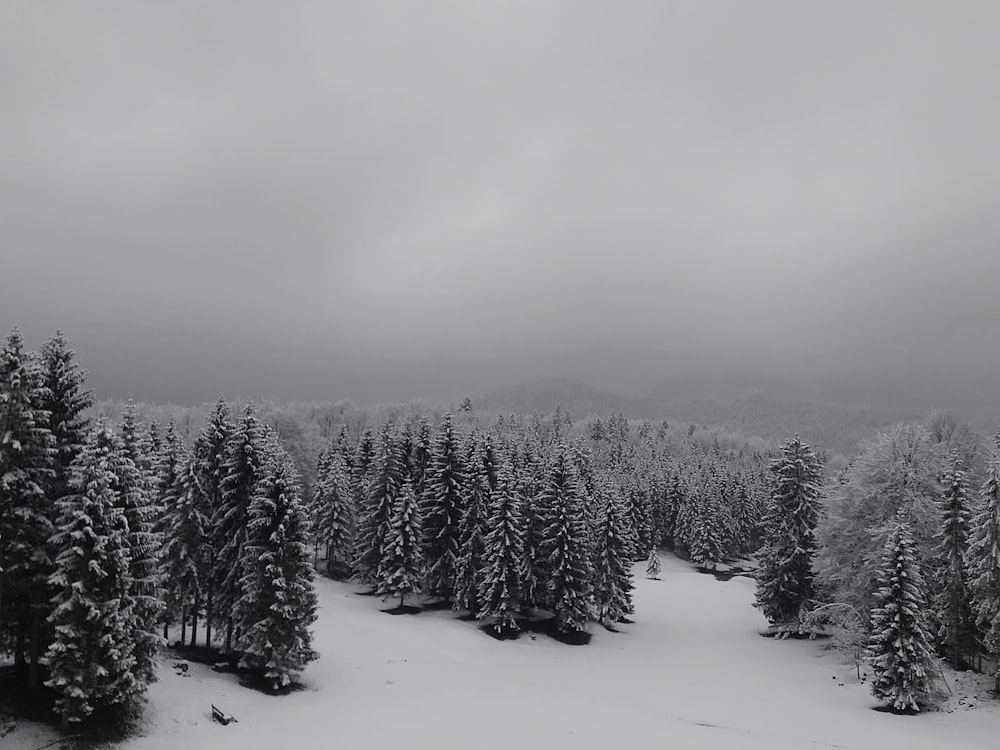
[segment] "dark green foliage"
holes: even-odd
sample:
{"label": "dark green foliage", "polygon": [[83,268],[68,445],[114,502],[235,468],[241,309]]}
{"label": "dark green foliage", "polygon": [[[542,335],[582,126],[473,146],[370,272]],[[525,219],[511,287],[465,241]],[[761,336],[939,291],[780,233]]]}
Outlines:
{"label": "dark green foliage", "polygon": [[929,704],[933,659],[928,637],[926,615],[926,595],[923,578],[914,555],[914,546],[909,526],[899,519],[889,535],[878,576],[880,584],[871,618],[868,656],[873,672],[872,693],[896,712],[917,711]]}
{"label": "dark green foliage", "polygon": [[761,553],[757,584],[756,603],[776,631],[798,631],[815,595],[812,564],[816,543],[815,531],[818,515],[822,467],[814,451],[797,437],[783,443],[781,456],[772,463],[773,487],[766,523],[765,545]]}

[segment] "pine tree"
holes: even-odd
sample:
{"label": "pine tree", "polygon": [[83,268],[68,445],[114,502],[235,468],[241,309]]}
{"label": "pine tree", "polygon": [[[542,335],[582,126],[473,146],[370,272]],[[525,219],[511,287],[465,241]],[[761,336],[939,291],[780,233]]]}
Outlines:
{"label": "pine tree", "polygon": [[319,473],[316,491],[316,508],[314,533],[317,540],[327,546],[327,575],[334,577],[348,576],[352,568],[352,558],[355,546],[356,513],[348,479],[348,469],[342,454],[334,451],[328,458],[323,471]]}
{"label": "pine tree", "polygon": [[370,467],[368,489],[363,505],[360,509],[355,568],[360,581],[378,586],[380,566],[385,541],[390,532],[397,498],[405,479],[403,467],[394,429],[391,423],[386,423],[381,430],[377,457]]}
{"label": "pine tree", "polygon": [[547,604],[555,612],[557,628],[561,631],[584,631],[591,614],[591,585],[592,567],[590,562],[589,533],[585,520],[581,494],[578,485],[575,466],[564,443],[556,447],[550,458],[541,500],[541,508],[545,525],[539,551],[544,560],[548,574],[546,597]]}
{"label": "pine tree", "polygon": [[93,438],[78,456],[69,482],[73,492],[59,501],[58,530],[51,541],[57,550],[56,569],[49,582],[57,589],[51,621],[55,637],[46,654],[51,674],[46,683],[57,694],[56,708],[65,726],[83,720],[96,710],[134,704],[145,691],[147,676],[137,670],[134,653],[134,605],[129,567],[128,525],[117,496],[119,480],[113,468],[124,459],[119,441],[106,424],[99,425]]}
{"label": "pine tree", "polygon": [[419,504],[408,478],[403,483],[395,499],[390,527],[384,541],[380,564],[377,593],[385,597],[399,597],[399,607],[404,607],[406,595],[420,592],[422,583],[422,558],[420,544],[420,529]]}
{"label": "pine tree", "polygon": [[543,464],[539,446],[533,440],[522,445],[520,465],[516,477],[517,489],[523,499],[522,510],[524,529],[524,588],[522,598],[523,608],[527,609],[544,604],[548,575],[545,561],[540,551],[544,530],[544,510],[541,506],[542,490],[544,485]]}
{"label": "pine tree", "polygon": [[802,620],[814,597],[812,562],[816,545],[815,529],[817,522],[822,467],[814,451],[797,436],[783,443],[780,457],[772,461],[773,489],[766,523],[767,535],[757,578],[756,606],[760,609],[777,632],[799,631]]}
{"label": "pine tree", "polygon": [[48,542],[54,530],[56,507],[45,491],[57,477],[54,468],[57,447],[48,426],[49,414],[41,408],[46,392],[34,357],[24,351],[21,333],[15,327],[0,350],[0,645],[6,640],[14,654],[16,673],[27,681],[29,691],[40,686],[40,660],[42,649],[44,619],[50,609],[48,579],[54,569]]}
{"label": "pine tree", "polygon": [[520,610],[527,571],[524,556],[525,519],[524,514],[524,499],[519,492],[512,468],[509,464],[504,463],[499,467],[496,487],[490,496],[490,511],[483,557],[483,577],[479,601],[479,618],[481,622],[490,621],[497,632],[518,630],[516,616]]}
{"label": "pine tree", "polygon": [[485,526],[489,513],[488,508],[491,489],[491,473],[496,474],[493,464],[492,448],[474,436],[472,443],[473,447],[467,464],[465,502],[458,531],[459,550],[455,571],[455,597],[454,608],[468,610],[472,616],[476,616],[483,570]]}
{"label": "pine tree", "polygon": [[185,641],[187,617],[198,602],[205,583],[202,577],[207,566],[204,559],[209,523],[204,514],[198,474],[193,458],[189,457],[180,468],[180,473],[168,499],[170,506],[166,519],[167,526],[161,566],[165,589],[164,596],[168,607],[181,609],[181,643]]}
{"label": "pine tree", "polygon": [[918,711],[930,702],[932,652],[928,639],[925,607],[926,597],[923,579],[913,551],[914,546],[909,526],[899,518],[887,541],[879,574],[880,588],[876,597],[876,607],[872,612],[867,656],[873,670],[872,694],[897,712]]}
{"label": "pine tree", "polygon": [[206,646],[210,646],[212,626],[218,619],[214,600],[218,580],[226,575],[220,570],[219,557],[221,540],[217,528],[223,503],[223,483],[227,473],[226,462],[235,428],[230,419],[230,411],[224,397],[220,396],[209,415],[205,425],[194,445],[192,454],[198,478],[197,487],[200,493],[197,500],[206,525],[203,540],[204,547],[197,556],[200,565],[199,576],[205,598],[203,602],[196,598],[194,605],[194,618],[192,622],[192,645],[197,635],[197,619],[200,608],[204,604],[206,634],[205,639]]}
{"label": "pine tree", "polygon": [[[986,478],[980,491],[980,505],[972,524],[972,533],[968,554],[968,575],[977,623],[985,634],[984,643],[987,649],[995,658],[1000,657],[1000,454],[994,452],[987,466]],[[1000,692],[1000,658],[996,673],[997,687]]]}
{"label": "pine tree", "polygon": [[434,446],[422,502],[423,544],[427,578],[425,589],[427,595],[447,600],[454,597],[456,583],[456,570],[459,553],[459,528],[464,508],[466,477],[458,442],[454,429],[451,414],[444,415]]}
{"label": "pine tree", "polygon": [[654,580],[658,580],[660,572],[662,571],[662,566],[656,546],[652,546],[649,553],[646,574],[647,578]]}
{"label": "pine tree", "polygon": [[161,582],[158,567],[157,553],[163,540],[154,527],[153,495],[155,488],[147,435],[140,425],[134,402],[130,401],[125,410],[121,427],[122,459],[116,463],[115,472],[117,478],[118,506],[122,511],[128,528],[129,567],[134,605],[132,625],[133,652],[137,677],[147,684],[156,680],[156,663],[162,641],[157,631],[163,612]]}
{"label": "pine tree", "polygon": [[632,597],[633,584],[631,568],[632,551],[636,544],[620,494],[605,481],[602,486],[596,488],[598,501],[601,508],[600,518],[596,530],[594,566],[594,591],[596,615],[600,622],[610,628],[634,612]]}
{"label": "pine tree", "polygon": [[700,494],[699,501],[694,507],[693,522],[690,533],[689,547],[691,562],[701,566],[711,566],[724,561],[727,551],[725,534],[726,520],[724,516],[725,512],[719,497],[717,488],[712,486],[704,486]]}
{"label": "pine tree", "polygon": [[182,489],[181,481],[184,468],[189,459],[175,425],[174,420],[170,418],[158,452],[154,459],[154,488],[153,497],[155,518],[153,531],[160,537],[161,545],[157,554],[164,608],[162,617],[163,637],[168,638],[168,627],[176,621],[176,615],[184,604],[175,598],[176,590],[166,575],[169,565],[167,555]]}
{"label": "pine tree", "polygon": [[241,567],[248,534],[249,507],[266,464],[267,452],[264,427],[256,415],[256,407],[251,401],[246,406],[237,427],[228,442],[221,471],[223,477],[219,486],[219,505],[214,508],[211,529],[214,539],[211,547],[216,551],[216,564],[214,570],[214,604],[217,612],[223,613],[226,626],[225,648],[231,648],[234,624],[231,613],[240,594]]}
{"label": "pine tree", "polygon": [[968,482],[965,472],[958,467],[958,458],[953,458],[952,464],[946,472],[943,481],[943,495],[942,502],[943,522],[938,538],[939,543],[935,554],[938,570],[938,584],[935,599],[936,620],[940,623],[940,635],[942,642],[948,643],[955,668],[960,669],[963,643],[968,636],[972,617],[970,612],[966,578],[965,574],[969,532],[969,515]]}
{"label": "pine tree", "polygon": [[240,597],[234,607],[240,634],[236,648],[242,653],[240,665],[261,675],[274,691],[289,685],[309,662],[319,657],[312,648],[309,627],[316,619],[317,603],[307,543],[307,515],[302,499],[299,479],[288,455],[272,443],[272,451],[249,508],[248,533],[241,566]]}

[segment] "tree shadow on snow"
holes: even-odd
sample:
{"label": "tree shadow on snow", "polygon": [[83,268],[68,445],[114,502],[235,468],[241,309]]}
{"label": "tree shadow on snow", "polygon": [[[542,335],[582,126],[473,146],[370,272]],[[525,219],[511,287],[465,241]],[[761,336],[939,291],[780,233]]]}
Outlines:
{"label": "tree shadow on snow", "polygon": [[423,610],[419,607],[411,605],[398,605],[391,608],[380,610],[384,613],[392,615],[413,615],[420,614]]}

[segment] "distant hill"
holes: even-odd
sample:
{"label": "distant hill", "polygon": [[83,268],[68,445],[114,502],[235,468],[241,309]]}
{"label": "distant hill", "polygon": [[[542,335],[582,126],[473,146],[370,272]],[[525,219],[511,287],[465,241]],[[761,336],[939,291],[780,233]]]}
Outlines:
{"label": "distant hill", "polygon": [[558,405],[575,419],[581,419],[593,414],[607,414],[619,412],[632,419],[652,419],[666,416],[665,404],[661,399],[624,396],[597,389],[579,380],[564,378],[552,378],[510,386],[473,400],[476,409],[504,413],[529,414],[546,414],[555,410]]}
{"label": "distant hill", "polygon": [[722,426],[748,436],[753,435],[780,440],[797,433],[817,446],[845,454],[851,454],[861,440],[873,437],[878,431],[901,419],[920,416],[897,409],[883,409],[826,403],[802,398],[773,396],[759,391],[721,398],[692,398],[632,397],[599,390],[579,380],[556,378],[514,385],[486,395],[472,402],[477,410],[526,414],[533,413],[550,413],[559,405],[575,419],[618,412],[632,419],[664,419],[697,424]]}

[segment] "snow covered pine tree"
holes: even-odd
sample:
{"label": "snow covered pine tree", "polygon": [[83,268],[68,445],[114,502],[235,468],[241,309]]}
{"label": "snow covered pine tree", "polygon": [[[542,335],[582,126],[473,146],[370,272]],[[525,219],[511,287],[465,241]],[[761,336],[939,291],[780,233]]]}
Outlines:
{"label": "snow covered pine tree", "polygon": [[909,527],[900,516],[896,521],[885,547],[879,578],[881,586],[876,596],[876,607],[872,613],[867,655],[874,673],[872,692],[875,697],[887,703],[893,712],[914,712],[930,703],[930,672],[933,662],[932,650],[928,640],[926,616],[926,595],[923,579],[914,555],[914,545]]}
{"label": "snow covered pine tree", "polygon": [[814,597],[812,561],[816,547],[815,529],[817,524],[822,466],[813,449],[797,436],[782,444],[782,455],[773,461],[771,467],[774,484],[765,524],[765,545],[761,552],[755,604],[771,623],[772,631],[780,635],[800,632],[803,618]]}

